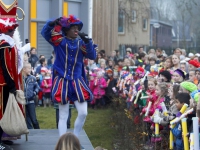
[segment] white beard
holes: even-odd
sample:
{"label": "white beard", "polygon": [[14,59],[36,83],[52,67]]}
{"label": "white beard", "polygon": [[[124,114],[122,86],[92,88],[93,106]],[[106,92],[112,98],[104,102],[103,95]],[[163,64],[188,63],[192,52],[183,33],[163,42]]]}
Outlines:
{"label": "white beard", "polygon": [[18,50],[22,47],[22,43],[18,29],[18,26],[15,30],[13,37],[14,40],[17,48]]}
{"label": "white beard", "polygon": [[15,40],[16,47],[18,51],[18,74],[20,73],[23,67],[24,60],[24,56],[25,52],[29,51],[30,49],[30,43],[27,44],[22,47],[22,43],[18,29],[17,27],[16,29],[13,36],[14,42]]}

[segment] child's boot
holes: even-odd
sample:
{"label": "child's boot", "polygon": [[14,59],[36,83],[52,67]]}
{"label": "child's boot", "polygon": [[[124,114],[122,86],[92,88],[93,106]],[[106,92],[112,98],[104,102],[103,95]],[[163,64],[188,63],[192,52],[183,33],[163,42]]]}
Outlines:
{"label": "child's boot", "polygon": [[38,106],[42,106],[42,100],[38,100]]}

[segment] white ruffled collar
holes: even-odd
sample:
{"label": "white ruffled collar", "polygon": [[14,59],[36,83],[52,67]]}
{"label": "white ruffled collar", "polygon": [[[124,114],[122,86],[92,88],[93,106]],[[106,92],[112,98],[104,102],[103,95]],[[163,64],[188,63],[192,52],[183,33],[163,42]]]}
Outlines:
{"label": "white ruffled collar", "polygon": [[11,47],[14,47],[15,43],[14,39],[11,37],[2,33],[1,35],[0,33],[0,40],[4,40],[9,43]]}

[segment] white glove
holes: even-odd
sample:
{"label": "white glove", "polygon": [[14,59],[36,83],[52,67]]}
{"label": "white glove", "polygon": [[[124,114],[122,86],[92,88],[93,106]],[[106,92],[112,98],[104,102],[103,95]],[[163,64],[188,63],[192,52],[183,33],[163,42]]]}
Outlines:
{"label": "white glove", "polygon": [[24,53],[30,50],[30,43],[29,43],[25,45],[19,49],[18,50],[18,75],[20,73],[23,67],[24,59]]}
{"label": "white glove", "polygon": [[26,44],[22,47],[21,47],[20,51],[21,50],[23,54],[31,49],[30,44],[31,43],[28,43]]}
{"label": "white glove", "polygon": [[159,125],[162,120],[161,116],[160,118],[158,114],[157,114],[152,117],[152,121],[155,123],[159,123]]}

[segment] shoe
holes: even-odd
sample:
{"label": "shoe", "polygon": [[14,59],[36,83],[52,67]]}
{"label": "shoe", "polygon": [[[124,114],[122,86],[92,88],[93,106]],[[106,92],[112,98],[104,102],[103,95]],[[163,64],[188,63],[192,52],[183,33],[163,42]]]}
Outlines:
{"label": "shoe", "polygon": [[9,146],[2,143],[0,145],[0,150],[12,150],[14,149]]}
{"label": "shoe", "polygon": [[85,150],[85,149],[81,144],[81,150]]}
{"label": "shoe", "polygon": [[13,145],[14,142],[9,140],[3,140],[2,143],[8,145]]}

